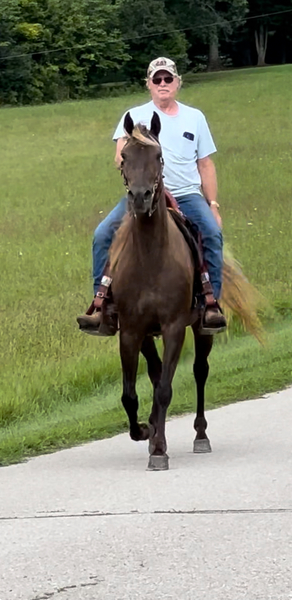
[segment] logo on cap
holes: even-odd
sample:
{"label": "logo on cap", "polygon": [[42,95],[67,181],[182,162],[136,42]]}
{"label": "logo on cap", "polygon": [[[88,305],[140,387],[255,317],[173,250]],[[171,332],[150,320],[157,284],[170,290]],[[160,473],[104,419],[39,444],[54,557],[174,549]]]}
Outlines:
{"label": "logo on cap", "polygon": [[165,59],[160,59],[162,60],[158,60],[155,62],[155,66],[165,66],[167,63]]}

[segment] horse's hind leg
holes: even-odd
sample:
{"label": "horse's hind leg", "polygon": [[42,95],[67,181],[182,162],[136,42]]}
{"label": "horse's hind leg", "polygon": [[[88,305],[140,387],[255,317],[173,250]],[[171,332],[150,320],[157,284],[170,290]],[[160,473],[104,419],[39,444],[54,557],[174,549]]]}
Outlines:
{"label": "horse's hind leg", "polygon": [[122,403],[128,416],[130,429],[130,436],[134,441],[147,440],[149,437],[149,428],[147,424],[138,424],[138,397],[136,391],[136,381],[139,353],[141,344],[136,335],[132,335],[126,332],[120,331],[120,352],[123,374],[123,386]]}
{"label": "horse's hind leg", "polygon": [[152,412],[150,418],[150,422],[154,428],[154,434],[150,439],[150,454],[148,468],[152,470],[164,470],[168,469],[168,457],[166,453],[167,447],[165,432],[165,424],[167,409],[171,401],[172,395],[172,381],[178,362],[185,335],[185,326],[175,323],[167,328],[163,333],[164,351],[163,356],[161,377],[159,382],[154,391],[154,399]]}
{"label": "horse's hind leg", "polygon": [[205,384],[208,376],[209,368],[208,361],[207,359],[212,347],[213,341],[213,337],[211,336],[200,335],[193,328],[195,337],[195,361],[193,367],[193,371],[196,382],[197,390],[197,412],[194,424],[194,428],[197,433],[193,446],[193,451],[196,453],[202,453],[211,452],[211,445],[206,433],[207,425],[204,412],[205,392]]}

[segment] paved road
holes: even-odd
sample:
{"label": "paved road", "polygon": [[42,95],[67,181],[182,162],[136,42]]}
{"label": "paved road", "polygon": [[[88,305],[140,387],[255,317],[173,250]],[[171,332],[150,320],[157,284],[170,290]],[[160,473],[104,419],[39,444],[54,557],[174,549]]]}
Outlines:
{"label": "paved road", "polygon": [[149,472],[145,470],[147,463],[147,443],[132,443],[127,434],[33,459],[26,463],[0,469],[0,600],[100,600],[292,600],[292,388],[257,400],[235,404],[208,413],[209,433],[214,453],[207,455],[192,454],[193,416],[187,416],[167,422],[170,462],[170,470],[165,472]]}

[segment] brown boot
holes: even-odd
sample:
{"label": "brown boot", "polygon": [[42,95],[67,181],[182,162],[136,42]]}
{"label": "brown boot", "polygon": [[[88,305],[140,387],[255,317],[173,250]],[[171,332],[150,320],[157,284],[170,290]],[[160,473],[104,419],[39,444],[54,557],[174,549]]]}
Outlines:
{"label": "brown boot", "polygon": [[79,325],[81,331],[90,335],[100,336],[104,337],[113,336],[117,333],[118,328],[117,319],[117,315],[108,306],[108,311],[96,311],[92,314],[85,314],[77,317],[77,321]]}
{"label": "brown boot", "polygon": [[79,325],[79,329],[85,333],[87,333],[91,335],[99,335],[99,328],[101,321],[101,311],[96,311],[92,314],[84,314],[77,317],[77,321]]}
{"label": "brown boot", "polygon": [[227,323],[219,304],[215,300],[215,303],[207,305],[204,312],[202,322],[202,326],[200,329],[200,334],[205,335],[212,335],[221,332],[225,331],[227,327]]}

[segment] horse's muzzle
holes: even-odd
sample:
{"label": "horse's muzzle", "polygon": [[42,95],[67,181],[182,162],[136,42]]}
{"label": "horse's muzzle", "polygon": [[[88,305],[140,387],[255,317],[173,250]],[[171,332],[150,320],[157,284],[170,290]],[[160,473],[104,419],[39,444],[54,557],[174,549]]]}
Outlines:
{"label": "horse's muzzle", "polygon": [[128,190],[128,199],[129,207],[130,211],[136,215],[149,213],[150,216],[152,212],[152,207],[155,190],[145,189],[141,189],[139,190]]}

